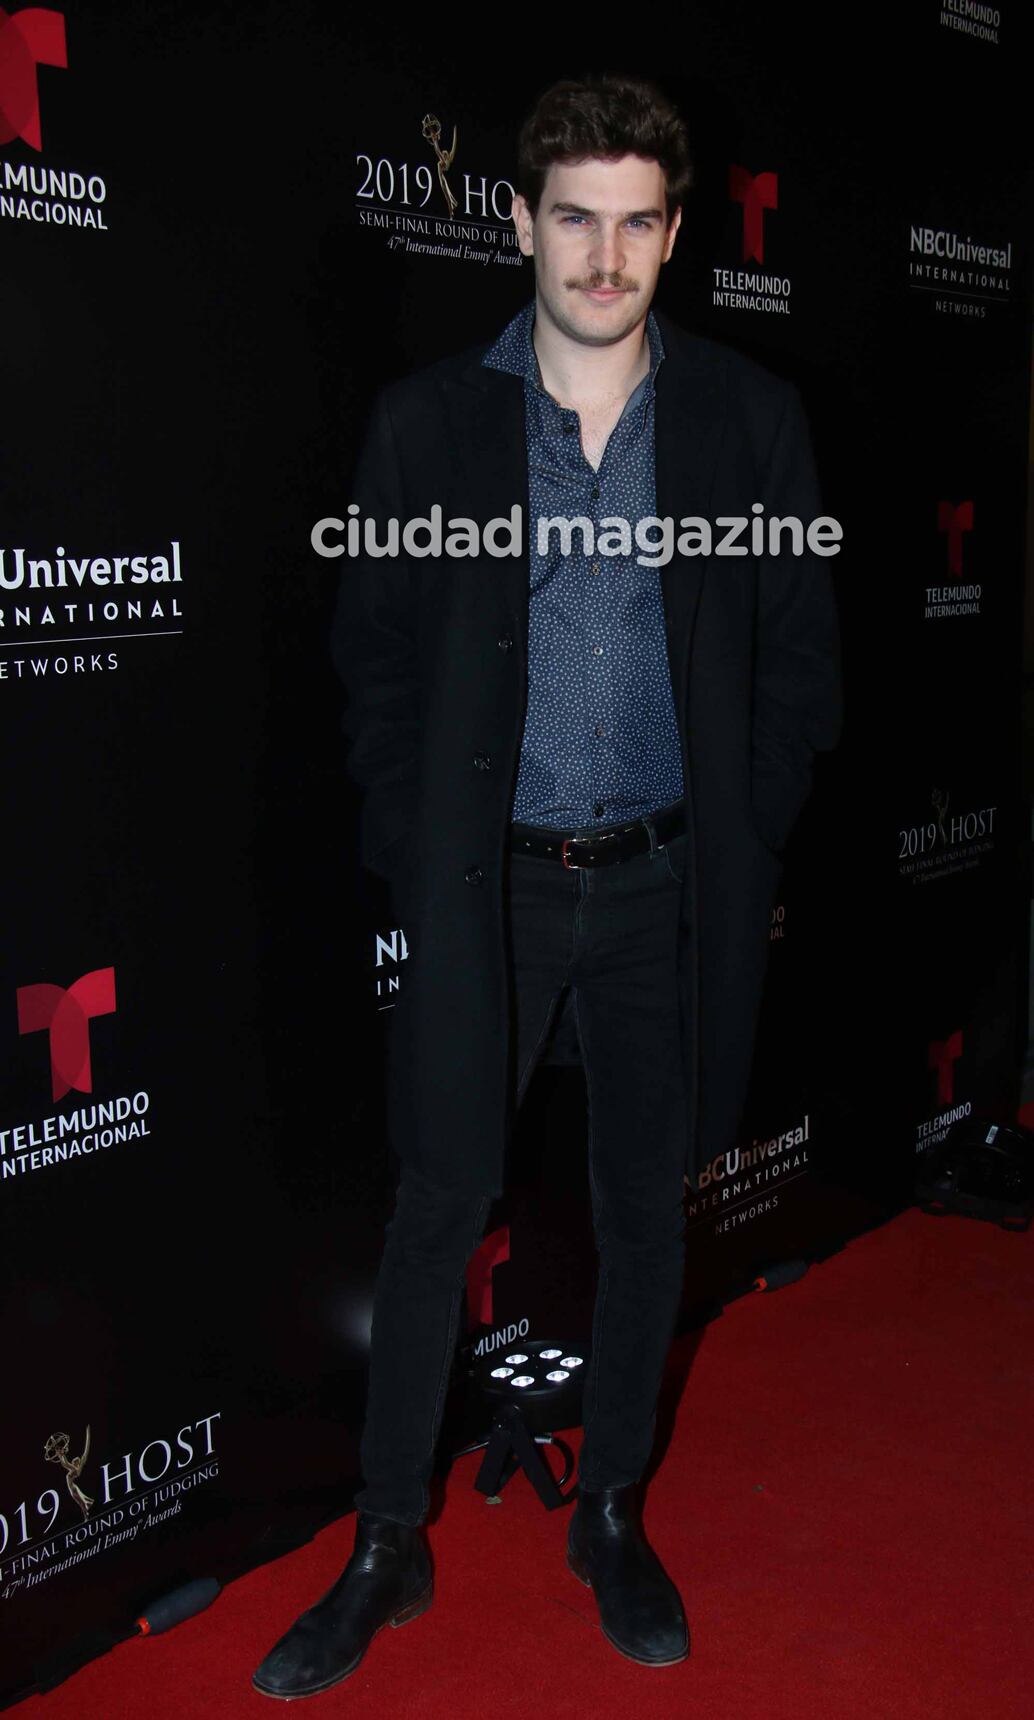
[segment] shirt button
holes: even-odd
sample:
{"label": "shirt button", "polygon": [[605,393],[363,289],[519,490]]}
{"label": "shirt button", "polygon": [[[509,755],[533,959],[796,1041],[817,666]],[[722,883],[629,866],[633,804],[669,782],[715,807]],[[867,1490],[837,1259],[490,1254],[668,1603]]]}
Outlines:
{"label": "shirt button", "polygon": [[593,731],[594,735],[598,737],[603,736],[605,732],[604,728],[602,724],[595,724]]}
{"label": "shirt button", "polygon": [[480,752],[473,755],[473,765],[478,769],[482,771],[486,771],[490,768],[491,762],[490,755]]}
{"label": "shirt button", "polygon": [[600,488],[598,484],[592,487],[590,494],[593,499],[597,499],[600,494]]}
{"label": "shirt button", "polygon": [[497,644],[499,650],[503,652],[507,652],[512,648],[513,640],[510,635],[503,635],[498,639]]}
{"label": "shirt button", "polygon": [[595,802],[593,808],[593,815],[600,818],[604,813],[605,809],[604,803],[600,802]]}
{"label": "shirt button", "polygon": [[483,872],[481,867],[477,865],[470,865],[465,872],[465,881],[470,885],[480,885],[483,881]]}
{"label": "shirt button", "polygon": [[591,565],[590,570],[591,574],[596,575],[600,574],[600,563],[595,562]]}
{"label": "shirt button", "polygon": [[593,647],[593,654],[598,656],[603,654],[603,648],[600,644]]}
{"label": "shirt button", "polygon": [[569,434],[574,432],[577,426],[572,422],[564,422],[562,426],[562,430],[564,434]]}

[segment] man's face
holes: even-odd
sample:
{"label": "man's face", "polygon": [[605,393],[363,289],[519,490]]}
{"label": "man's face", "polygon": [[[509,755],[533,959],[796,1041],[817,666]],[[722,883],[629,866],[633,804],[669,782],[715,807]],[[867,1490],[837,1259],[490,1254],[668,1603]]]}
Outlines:
{"label": "man's face", "polygon": [[533,221],[527,202],[517,193],[512,210],[522,253],[534,256],[538,299],[546,314],[564,334],[584,345],[609,345],[628,335],[647,315],[661,265],[670,257],[682,213],[676,209],[670,228],[665,225],[664,175],[658,162],[627,154],[617,161],[590,159],[577,164],[552,164],[547,172],[537,215]]}

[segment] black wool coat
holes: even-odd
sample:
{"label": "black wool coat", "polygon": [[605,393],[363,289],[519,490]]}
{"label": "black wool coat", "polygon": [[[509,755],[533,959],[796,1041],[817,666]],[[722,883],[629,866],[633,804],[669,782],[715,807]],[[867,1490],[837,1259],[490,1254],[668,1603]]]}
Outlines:
{"label": "black wool coat", "polygon": [[[522,510],[522,553],[515,557],[344,556],[332,640],[333,659],[345,685],[346,766],[363,793],[359,844],[365,865],[389,879],[410,955],[390,1025],[388,1113],[392,1144],[403,1160],[456,1187],[500,1193],[513,1110],[511,1007],[504,931],[507,831],[526,703],[529,520],[523,379],[480,364],[487,342],[431,365],[379,391],[360,453],[350,497],[385,542],[385,519],[430,518],[432,506],[479,523]],[[776,556],[675,556],[660,569],[668,657],[681,740],[689,838],[678,934],[680,1033],[690,1110],[685,1169],[695,1187],[702,1167],[735,1144],[751,1063],[783,849],[811,787],[814,753],[835,746],[841,727],[840,640],[829,560],[786,550]],[[657,310],[666,353],[655,378],[656,513],[674,517],[751,516],[751,504],[807,522],[822,512],[805,417],[796,388],[724,345],[691,335]]]}

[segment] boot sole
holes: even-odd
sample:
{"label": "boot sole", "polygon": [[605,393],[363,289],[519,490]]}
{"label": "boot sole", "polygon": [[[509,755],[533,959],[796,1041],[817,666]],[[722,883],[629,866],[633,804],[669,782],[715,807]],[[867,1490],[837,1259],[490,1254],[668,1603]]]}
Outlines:
{"label": "boot sole", "polygon": [[[351,1664],[340,1673],[318,1685],[294,1692],[277,1691],[266,1687],[253,1676],[252,1681],[253,1688],[258,1692],[273,1699],[284,1701],[300,1700],[320,1693],[340,1683],[357,1670],[375,1637],[385,1627],[381,1624],[372,1634],[370,1640]],[[401,1609],[385,1623],[396,1628],[418,1617],[431,1606],[433,1598],[433,1584],[421,1595]]]}
{"label": "boot sole", "polygon": [[[689,1657],[689,1646],[680,1654],[663,1659],[644,1657],[633,1653],[616,1640],[607,1630],[601,1619],[600,1630],[610,1644],[626,1658],[642,1665],[659,1667],[677,1664]],[[587,1587],[592,1587],[590,1578],[568,1553],[567,1558],[568,1567],[577,1578]]]}

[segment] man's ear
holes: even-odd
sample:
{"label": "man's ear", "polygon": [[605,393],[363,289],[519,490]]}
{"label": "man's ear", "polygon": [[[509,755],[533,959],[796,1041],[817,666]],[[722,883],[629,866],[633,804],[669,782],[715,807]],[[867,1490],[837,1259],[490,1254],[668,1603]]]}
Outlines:
{"label": "man's ear", "polygon": [[519,247],[522,253],[527,256],[534,255],[533,224],[534,217],[526,200],[520,192],[514,194],[511,213],[517,231]]}
{"label": "man's ear", "polygon": [[667,233],[662,259],[662,263],[667,262],[671,256],[677,234],[681,221],[681,206],[677,206]]}

